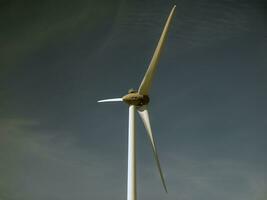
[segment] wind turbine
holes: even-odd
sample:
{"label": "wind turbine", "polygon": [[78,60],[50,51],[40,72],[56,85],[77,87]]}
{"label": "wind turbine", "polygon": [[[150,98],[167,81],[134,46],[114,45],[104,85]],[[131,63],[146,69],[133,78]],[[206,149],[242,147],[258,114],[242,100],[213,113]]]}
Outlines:
{"label": "wind turbine", "polygon": [[142,81],[137,92],[131,89],[129,90],[128,94],[120,98],[107,99],[98,101],[99,103],[106,102],[114,102],[123,101],[129,105],[129,115],[128,138],[128,162],[127,185],[127,200],[137,200],[136,183],[136,152],[135,119],[135,111],[137,110],[143,122],[148,134],[153,151],[154,156],[160,176],[163,186],[167,193],[167,189],[164,178],[161,168],[154,139],[153,136],[149,118],[148,108],[149,98],[148,93],[151,86],[152,81],[159,59],[162,49],[166,39],[168,30],[173,17],[176,6],[174,5],[169,15],[160,38],[148,68]]}

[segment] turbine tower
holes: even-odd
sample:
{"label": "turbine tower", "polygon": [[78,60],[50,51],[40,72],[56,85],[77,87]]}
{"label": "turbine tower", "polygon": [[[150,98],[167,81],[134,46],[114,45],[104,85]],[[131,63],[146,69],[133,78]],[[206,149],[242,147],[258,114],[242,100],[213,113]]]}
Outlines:
{"label": "turbine tower", "polygon": [[153,153],[157,166],[164,189],[167,193],[167,189],[164,178],[161,168],[154,139],[153,136],[149,118],[148,108],[149,98],[148,93],[151,86],[152,81],[159,59],[162,49],[166,39],[168,30],[173,17],[176,6],[174,5],[169,15],[160,38],[148,68],[142,81],[137,92],[131,89],[129,90],[128,94],[120,98],[107,99],[98,101],[99,103],[106,102],[114,102],[123,101],[129,105],[129,115],[128,138],[128,162],[127,185],[127,200],[137,200],[136,181],[136,146],[135,123],[135,111],[137,111],[141,118],[143,122],[152,146]]}

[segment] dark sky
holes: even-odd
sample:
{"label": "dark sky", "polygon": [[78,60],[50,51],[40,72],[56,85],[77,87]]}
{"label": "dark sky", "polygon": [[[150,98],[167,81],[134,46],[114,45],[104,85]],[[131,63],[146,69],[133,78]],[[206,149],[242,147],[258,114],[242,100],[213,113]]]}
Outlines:
{"label": "dark sky", "polygon": [[161,184],[146,134],[140,119],[137,120],[138,154],[138,199],[155,200],[265,200],[267,196],[267,67],[267,0],[179,0],[175,1],[131,0],[78,0],[74,1],[30,0],[1,0],[0,5],[0,138],[0,200],[85,200],[126,199],[127,139],[128,107],[123,104],[96,104],[99,99],[123,96],[132,87],[137,89],[148,65],[168,14],[173,5],[177,4],[176,12],[153,84],[150,107],[151,121],[169,193],[165,194]]}

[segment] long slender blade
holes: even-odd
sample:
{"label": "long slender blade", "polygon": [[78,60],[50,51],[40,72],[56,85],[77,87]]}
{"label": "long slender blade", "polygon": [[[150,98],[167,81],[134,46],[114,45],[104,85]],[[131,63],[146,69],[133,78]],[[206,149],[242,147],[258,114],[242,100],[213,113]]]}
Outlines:
{"label": "long slender blade", "polygon": [[166,39],[170,24],[172,20],[176,6],[177,5],[174,5],[169,15],[158,43],[152,58],[150,62],[149,66],[143,79],[139,87],[139,88],[138,92],[141,94],[147,95],[150,88],[157,64],[158,64],[159,59],[162,49],[163,46],[166,40]]}
{"label": "long slender blade", "polygon": [[154,138],[153,137],[152,131],[149,118],[149,114],[148,111],[147,106],[143,106],[139,108],[137,110],[143,122],[146,129],[152,146],[154,157],[156,161],[157,167],[160,174],[160,177],[164,188],[167,194],[167,189],[164,178],[162,170],[160,164],[158,156],[156,147]]}
{"label": "long slender blade", "polygon": [[111,99],[106,99],[97,101],[98,103],[109,102],[119,102],[124,100],[121,98],[113,98]]}

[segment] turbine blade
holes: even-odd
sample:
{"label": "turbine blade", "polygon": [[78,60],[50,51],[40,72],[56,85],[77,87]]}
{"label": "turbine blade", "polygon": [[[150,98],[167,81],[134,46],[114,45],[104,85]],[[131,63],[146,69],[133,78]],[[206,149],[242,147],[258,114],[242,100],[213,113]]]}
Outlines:
{"label": "turbine blade", "polygon": [[113,98],[111,99],[106,99],[97,101],[98,103],[109,102],[116,102],[123,101],[123,99],[121,98]]}
{"label": "turbine blade", "polygon": [[160,176],[163,186],[167,194],[167,189],[164,178],[162,170],[160,164],[159,160],[155,143],[155,140],[154,140],[151,127],[149,117],[147,106],[143,106],[139,108],[138,107],[138,112],[142,120],[147,131],[147,133],[149,137],[152,147],[154,156]]}
{"label": "turbine blade", "polygon": [[145,95],[148,95],[148,92],[151,86],[153,75],[154,77],[155,70],[158,63],[162,48],[166,40],[166,38],[169,28],[170,23],[171,23],[176,5],[174,5],[169,15],[158,43],[152,58],[150,62],[149,66],[143,79],[139,87],[138,93]]}

